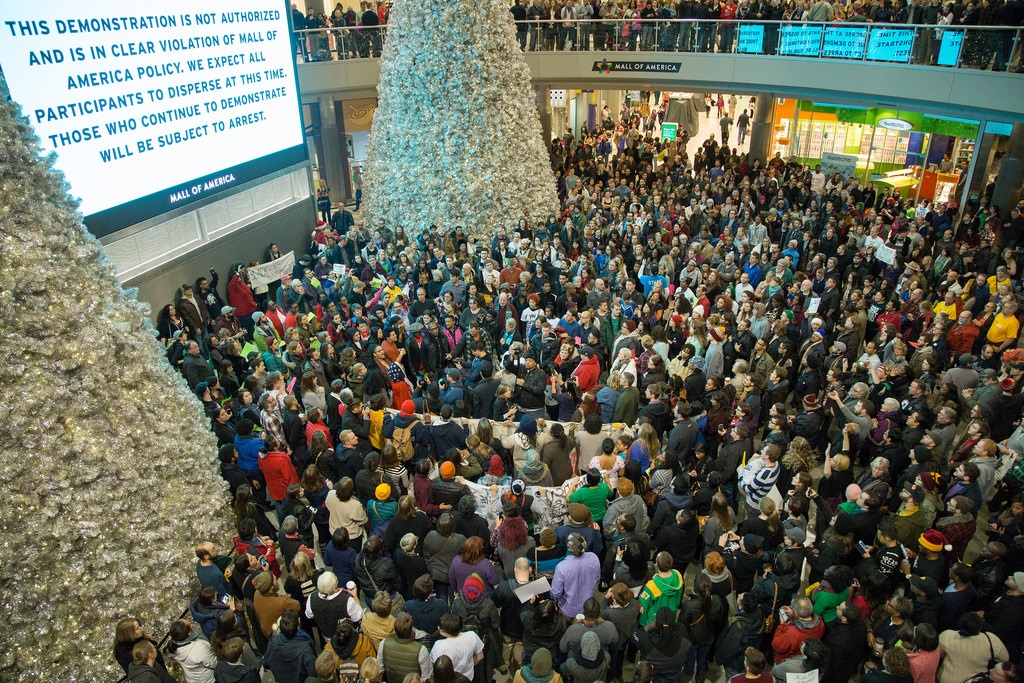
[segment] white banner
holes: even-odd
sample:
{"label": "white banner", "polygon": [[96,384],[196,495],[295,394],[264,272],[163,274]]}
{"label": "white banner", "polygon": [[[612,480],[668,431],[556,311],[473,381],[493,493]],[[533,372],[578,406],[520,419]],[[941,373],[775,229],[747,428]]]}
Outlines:
{"label": "white banner", "polygon": [[290,251],[276,260],[255,266],[249,266],[248,271],[249,281],[253,288],[259,291],[269,283],[279,280],[286,275],[291,275],[295,262],[294,252]]}

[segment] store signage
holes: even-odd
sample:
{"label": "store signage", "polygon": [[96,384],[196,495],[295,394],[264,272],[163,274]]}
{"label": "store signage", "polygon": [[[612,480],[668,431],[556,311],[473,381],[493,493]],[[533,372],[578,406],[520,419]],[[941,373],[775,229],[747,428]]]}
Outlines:
{"label": "store signage", "polygon": [[779,39],[779,54],[790,56],[818,56],[821,43],[822,31],[822,26],[792,25],[783,25],[780,30]]}
{"label": "store signage", "polygon": [[913,129],[914,125],[912,122],[893,117],[883,117],[876,120],[876,125],[885,129],[901,131],[908,131]]}
{"label": "store signage", "polygon": [[965,35],[965,31],[947,30],[943,30],[937,64],[941,66],[956,66],[964,40]]}
{"label": "store signage", "polygon": [[846,59],[862,59],[864,54],[868,32],[867,28],[857,28],[835,27],[829,26],[825,30],[821,53],[823,57]]}
{"label": "store signage", "polygon": [[914,39],[914,29],[873,29],[870,35],[867,51],[867,59],[874,61],[884,61],[909,63]]}
{"label": "store signage", "polygon": [[675,141],[677,135],[678,125],[677,123],[671,123],[667,122],[662,124],[661,129],[661,140]]}
{"label": "store signage", "polygon": [[741,24],[739,30],[737,46],[737,52],[748,54],[759,54],[763,52],[764,30],[764,25],[753,25]]}
{"label": "store signage", "polygon": [[591,71],[603,73],[619,72],[664,73],[680,73],[681,62],[647,62],[625,61],[611,61],[606,59],[599,61],[595,61]]}
{"label": "store signage", "polygon": [[830,152],[823,152],[821,158],[821,170],[826,176],[830,177],[838,172],[843,179],[851,179],[856,173],[857,156]]}

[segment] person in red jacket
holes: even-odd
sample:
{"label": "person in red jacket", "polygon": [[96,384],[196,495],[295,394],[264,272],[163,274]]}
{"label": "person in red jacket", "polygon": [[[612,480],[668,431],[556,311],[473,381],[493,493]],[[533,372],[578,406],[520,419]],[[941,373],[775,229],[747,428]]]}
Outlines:
{"label": "person in red jacket", "polygon": [[582,392],[589,392],[595,389],[598,384],[599,376],[601,370],[599,360],[593,348],[589,346],[585,346],[581,352],[583,359],[573,372],[573,376],[577,379],[577,383]]}
{"label": "person in red jacket", "polygon": [[800,654],[801,646],[805,640],[812,638],[819,639],[823,638],[825,631],[825,625],[820,616],[814,614],[812,601],[805,596],[799,596],[793,599],[791,606],[781,607],[785,617],[779,625],[772,640],[772,648],[775,654],[775,660],[777,664]]}
{"label": "person in red jacket", "polygon": [[227,286],[227,294],[229,305],[236,309],[236,315],[251,335],[253,322],[251,316],[258,308],[251,288],[245,279],[246,269],[245,264],[238,264]]}
{"label": "person in red jacket", "polygon": [[283,505],[286,496],[288,486],[299,483],[299,479],[296,471],[288,454],[282,450],[282,444],[275,437],[265,438],[267,453],[260,456],[258,466],[266,481],[268,495],[274,502],[277,507],[278,518],[284,520]]}

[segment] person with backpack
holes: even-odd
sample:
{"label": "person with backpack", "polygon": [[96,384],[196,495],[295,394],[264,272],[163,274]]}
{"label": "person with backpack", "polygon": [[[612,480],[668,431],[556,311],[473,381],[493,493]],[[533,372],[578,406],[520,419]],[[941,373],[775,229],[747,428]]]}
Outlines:
{"label": "person with backpack", "polygon": [[403,401],[399,412],[390,423],[384,426],[383,435],[395,448],[401,462],[418,461],[429,456],[429,446],[431,442],[430,428],[415,414],[415,404],[411,399]]}
{"label": "person with backpack", "polygon": [[718,636],[715,649],[715,661],[725,669],[726,680],[745,672],[744,655],[747,646],[760,650],[765,628],[765,618],[756,596],[748,591],[739,598],[739,608],[735,621]]}

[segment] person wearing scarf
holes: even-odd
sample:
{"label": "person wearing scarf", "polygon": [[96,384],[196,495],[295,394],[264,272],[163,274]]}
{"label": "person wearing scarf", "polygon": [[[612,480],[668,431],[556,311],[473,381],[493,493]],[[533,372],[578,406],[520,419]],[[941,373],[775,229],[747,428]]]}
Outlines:
{"label": "person wearing scarf", "polygon": [[[607,655],[602,649],[599,637],[596,632],[589,631],[582,634],[579,651],[573,651],[560,668],[561,673],[575,683],[591,683],[606,680],[609,660]],[[682,665],[682,661],[676,669],[674,681],[677,677]]]}
{"label": "person wearing scarf", "polygon": [[513,683],[563,683],[563,679],[560,674],[552,669],[552,654],[547,648],[541,647],[534,651],[530,661],[516,672]]}
{"label": "person wearing scarf", "polygon": [[527,485],[536,486],[553,486],[552,476],[549,467],[541,461],[538,451],[534,449],[529,449],[526,453],[526,461],[521,470],[519,476]]}

